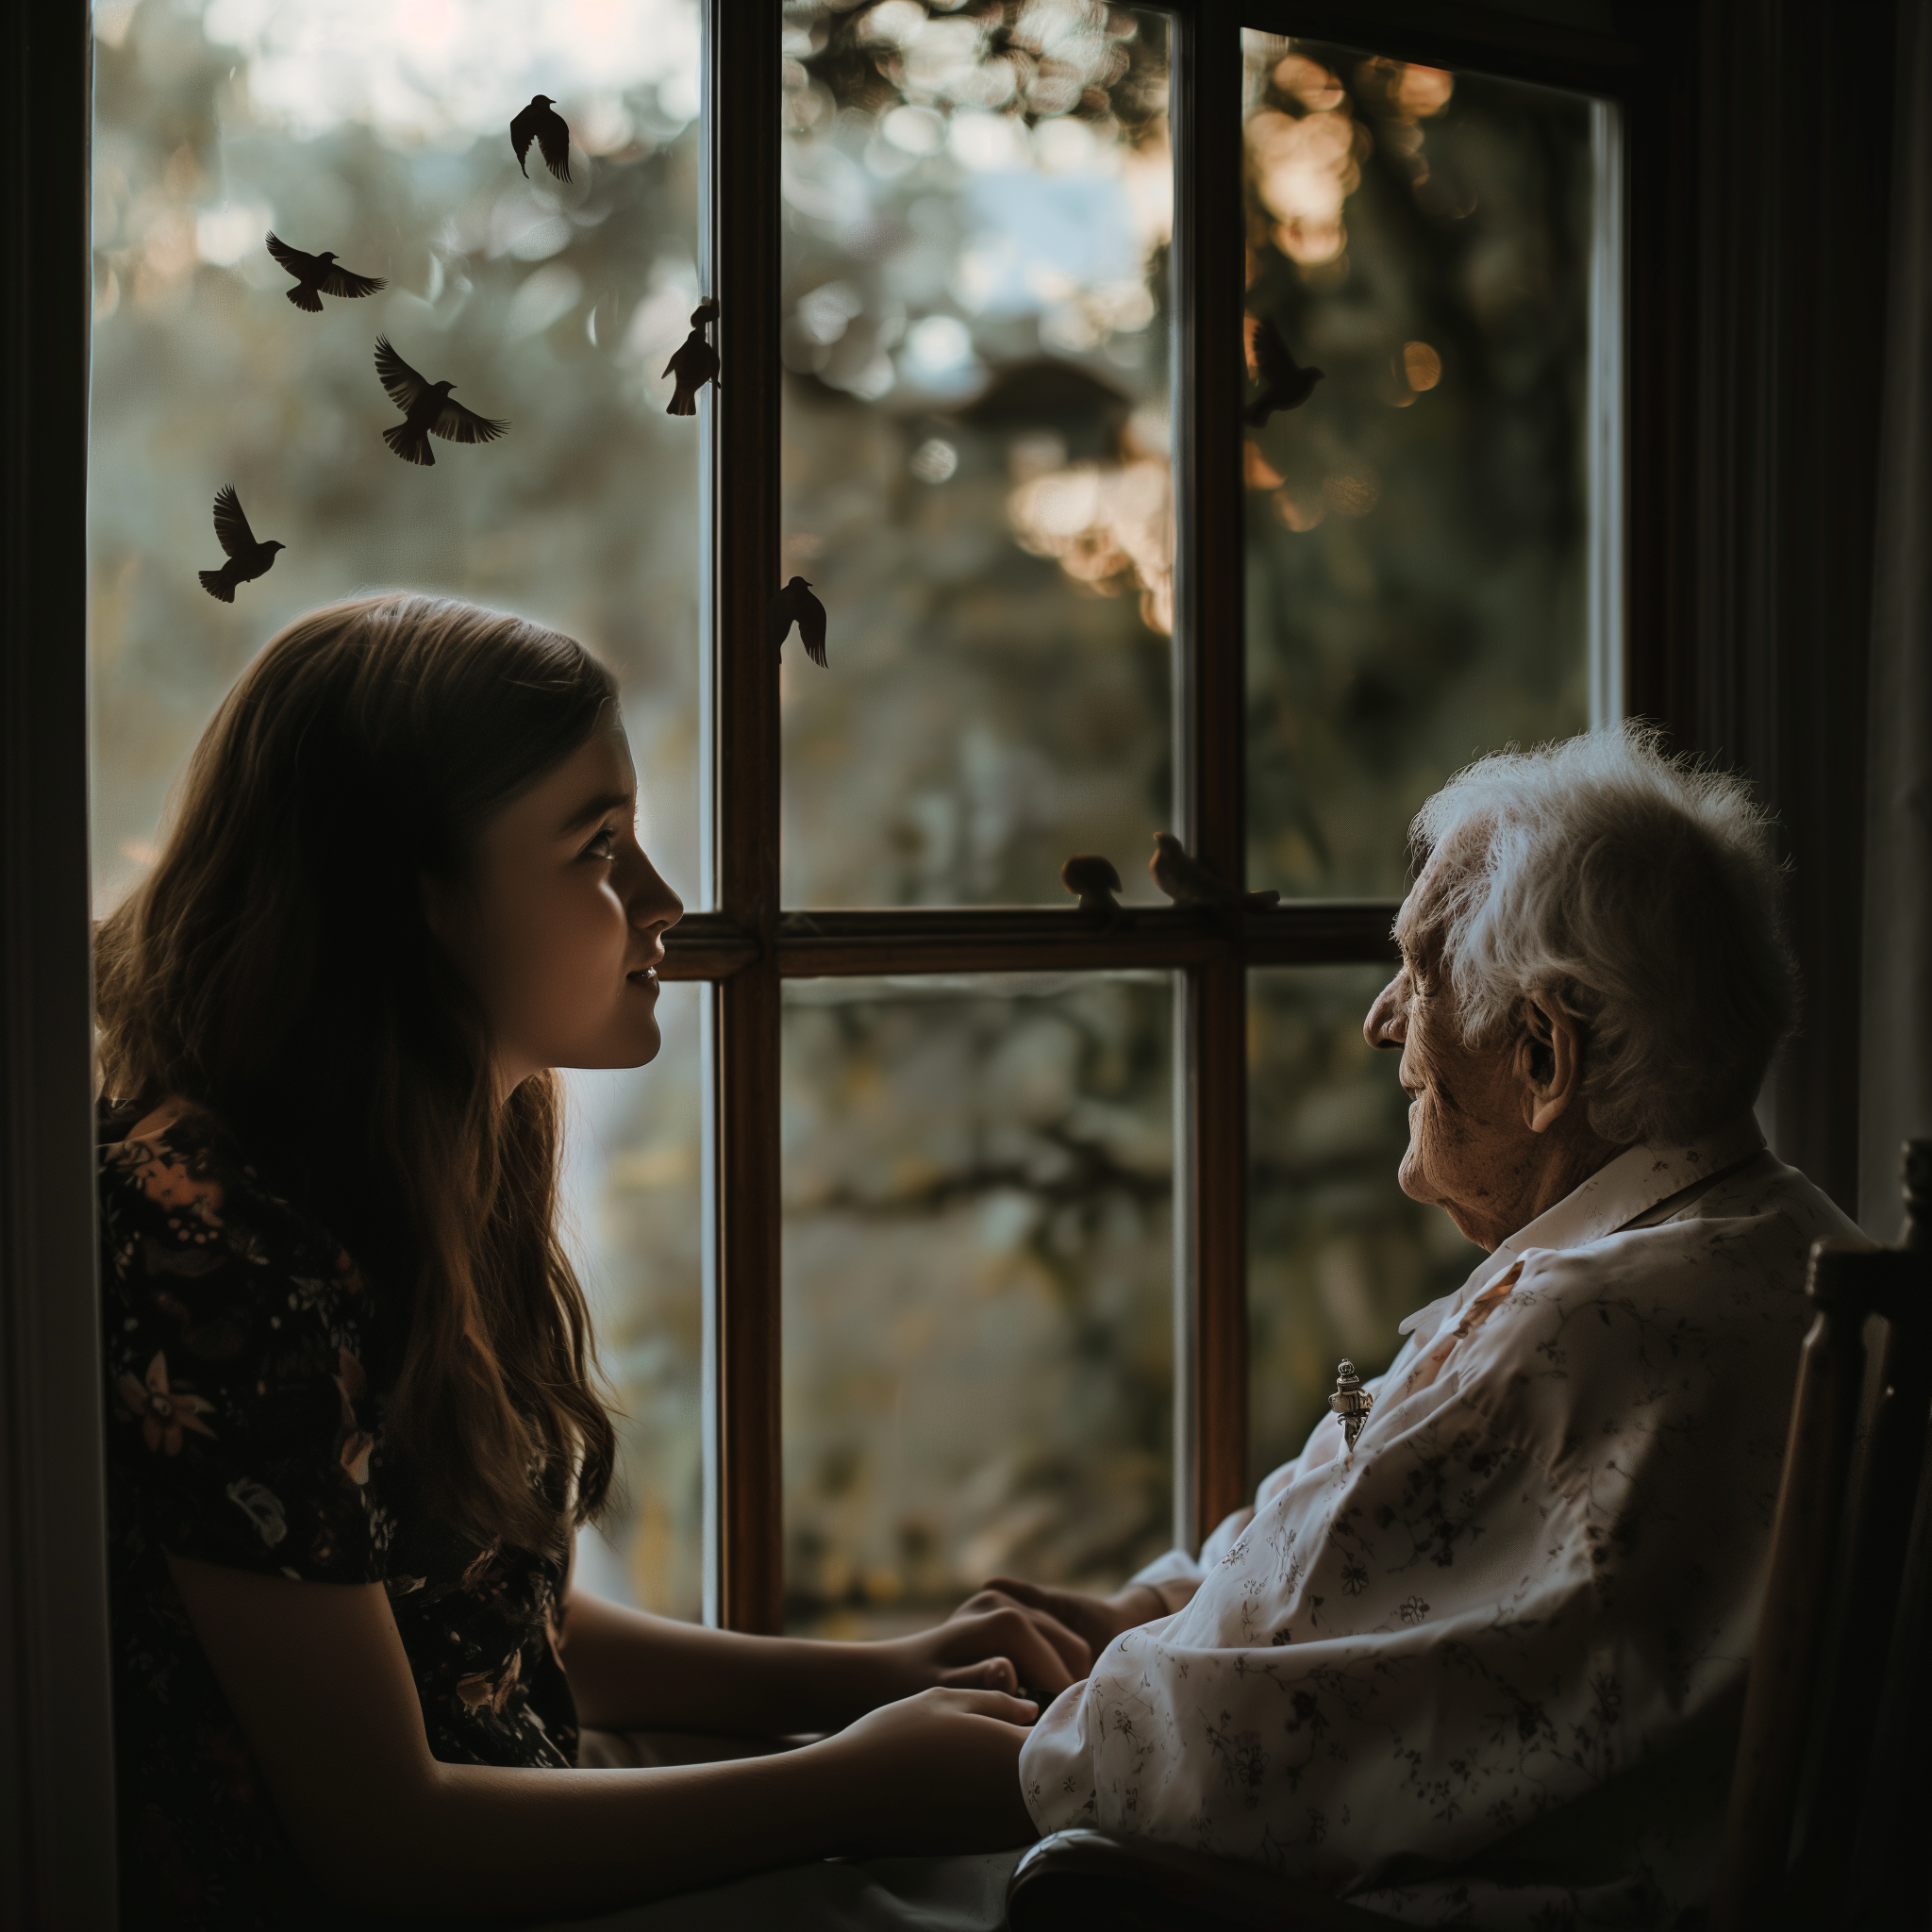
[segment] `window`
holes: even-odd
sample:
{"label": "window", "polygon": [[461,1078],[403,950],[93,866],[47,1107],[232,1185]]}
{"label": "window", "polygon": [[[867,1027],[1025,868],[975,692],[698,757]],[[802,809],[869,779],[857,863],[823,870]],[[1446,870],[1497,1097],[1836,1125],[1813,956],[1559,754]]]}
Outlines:
{"label": "window", "polygon": [[[361,585],[403,581],[511,605],[580,635],[617,667],[642,783],[642,835],[691,909],[672,941],[660,1060],[641,1074],[575,1075],[569,1191],[606,1353],[626,1415],[622,1510],[581,1554],[593,1584],[653,1608],[752,1627],[874,1632],[934,1616],[993,1568],[1102,1581],[1205,1529],[1307,1433],[1343,1354],[1378,1364],[1397,1317],[1460,1275],[1460,1238],[1395,1190],[1401,1096],[1357,1032],[1385,964],[1407,815],[1457,763],[1618,711],[1616,120],[1607,104],[1458,63],[1422,64],[1363,25],[1358,45],[1190,8],[789,0],[766,18],[656,0],[599,11],[538,7],[479,37],[468,8],[220,0],[197,12],[145,0],[97,14],[90,568],[96,891],[109,896],[147,859],[166,784],[245,658],[289,616]],[[381,449],[376,334],[512,430],[415,471]],[[228,608],[195,586],[222,484],[289,550]],[[1232,917],[1167,903],[1145,868],[1157,828],[1282,904]],[[662,369],[702,292],[719,296],[723,389],[674,419]],[[261,244],[268,228],[390,285],[305,315]],[[514,169],[507,112],[540,87],[563,100],[575,142],[572,182]],[[1325,372],[1304,408],[1243,424],[1257,327]],[[766,636],[770,592],[800,575],[828,608],[828,667]],[[1117,921],[1074,912],[1057,874],[1074,851],[1105,853],[1124,880]]]}

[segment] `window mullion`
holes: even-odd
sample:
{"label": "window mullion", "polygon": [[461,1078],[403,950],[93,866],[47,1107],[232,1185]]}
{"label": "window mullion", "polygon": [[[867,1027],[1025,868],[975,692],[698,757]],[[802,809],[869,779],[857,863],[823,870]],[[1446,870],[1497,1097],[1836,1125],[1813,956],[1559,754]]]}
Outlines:
{"label": "window mullion", "polygon": [[[1206,0],[1176,19],[1174,275],[1176,341],[1176,622],[1184,687],[1176,769],[1177,814],[1186,842],[1211,873],[1238,883],[1244,877],[1243,558],[1240,413],[1242,377],[1241,62],[1240,12],[1223,0]],[[1245,975],[1241,958],[1232,954],[1188,970],[1177,1035],[1176,1345],[1176,1540],[1192,1543],[1241,1500],[1247,1483]]]}
{"label": "window mullion", "polygon": [[775,14],[754,29],[725,0],[708,0],[711,289],[718,298],[721,378],[709,405],[714,441],[712,672],[716,681],[713,798],[719,906],[725,922],[753,941],[756,956],[711,991],[712,1090],[707,1325],[712,1426],[707,1452],[714,1519],[708,1525],[708,1604],[727,1628],[776,1632],[782,1622],[780,1355],[779,981],[776,950],[780,787],[777,662],[764,633],[779,543],[779,44]]}

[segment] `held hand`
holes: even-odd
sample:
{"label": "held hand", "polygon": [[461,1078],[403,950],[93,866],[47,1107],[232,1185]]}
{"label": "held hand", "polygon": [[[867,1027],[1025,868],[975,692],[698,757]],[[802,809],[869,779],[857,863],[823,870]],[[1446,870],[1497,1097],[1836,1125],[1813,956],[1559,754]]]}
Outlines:
{"label": "held hand", "polygon": [[1093,1657],[1126,1630],[1165,1616],[1177,1607],[1157,1585],[1131,1583],[1108,1597],[1033,1584],[1019,1578],[994,1577],[953,1613],[956,1620],[970,1619],[1011,1608],[1047,1617],[1083,1641]]}
{"label": "held hand", "polygon": [[1031,1841],[1038,1835],[1022,1797],[1017,1759],[1039,1707],[1031,1702],[989,1690],[931,1689],[873,1711],[837,1735],[793,1755],[794,1764],[810,1758],[825,1775],[820,1788],[834,1815],[833,1836],[840,1850],[857,1854],[946,1855],[999,1850]]}
{"label": "held hand", "polygon": [[965,1607],[935,1628],[878,1644],[899,1674],[898,1696],[931,1687],[1030,1692],[1043,1706],[1090,1669],[1091,1657],[1088,1643],[1047,1610],[1012,1600]]}

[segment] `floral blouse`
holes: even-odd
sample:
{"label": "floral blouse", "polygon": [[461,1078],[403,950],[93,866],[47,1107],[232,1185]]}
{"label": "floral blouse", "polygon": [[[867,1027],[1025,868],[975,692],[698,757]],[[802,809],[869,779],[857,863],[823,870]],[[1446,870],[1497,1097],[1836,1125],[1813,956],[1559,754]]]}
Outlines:
{"label": "floral blouse", "polygon": [[575,1707],[553,1641],[564,1560],[473,1540],[427,1515],[398,1458],[386,1454],[381,1394],[404,1340],[396,1311],[323,1227],[268,1188],[220,1124],[185,1108],[131,1126],[125,1115],[106,1121],[99,1166],[114,1681],[124,1923],[144,1927],[288,1927],[323,1915],[245,1740],[188,1621],[164,1553],[306,1583],[384,1585],[415,1680],[430,1750],[441,1761],[524,1767],[574,1765],[578,1742]]}
{"label": "floral blouse", "polygon": [[1709,1895],[1807,1305],[1802,1284],[1812,1240],[1863,1240],[1823,1194],[1767,1153],[1750,1119],[1695,1147],[1628,1149],[1483,1260],[1461,1290],[1416,1314],[1353,1447],[1332,1419],[1191,1557],[1173,1552],[1141,1575],[1198,1580],[1185,1609],[1124,1634],[1042,1715],[1019,1757],[1024,1794],[1041,1831],[1089,1824],[1253,1861],[1403,1923],[1509,1932],[1661,1931],[1698,1912]]}

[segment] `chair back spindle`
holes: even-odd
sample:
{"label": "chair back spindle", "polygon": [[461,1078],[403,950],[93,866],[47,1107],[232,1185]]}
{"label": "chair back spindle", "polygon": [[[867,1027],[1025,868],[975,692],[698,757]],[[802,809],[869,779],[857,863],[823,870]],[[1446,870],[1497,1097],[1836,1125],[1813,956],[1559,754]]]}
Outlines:
{"label": "chair back spindle", "polygon": [[1907,1239],[1898,1249],[1814,1246],[1807,1290],[1817,1310],[1803,1350],[1711,1922],[1714,1932],[1756,1932],[1786,1923],[1825,1925],[1841,1921],[1869,1815],[1876,1738],[1907,1629],[1899,1611],[1932,1524],[1913,1530],[1922,1509],[1932,1384],[1932,1281],[1924,1241],[1932,1225],[1922,1184],[1932,1165],[1932,1142],[1907,1146]]}

